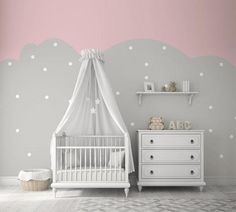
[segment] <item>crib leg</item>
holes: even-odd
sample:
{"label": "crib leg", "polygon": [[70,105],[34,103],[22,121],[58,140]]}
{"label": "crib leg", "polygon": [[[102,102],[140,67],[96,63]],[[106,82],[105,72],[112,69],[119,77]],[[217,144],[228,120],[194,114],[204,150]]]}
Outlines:
{"label": "crib leg", "polygon": [[56,197],[56,188],[53,188],[53,193],[55,199]]}
{"label": "crib leg", "polygon": [[128,197],[129,189],[130,188],[125,188],[124,190],[126,198]]}

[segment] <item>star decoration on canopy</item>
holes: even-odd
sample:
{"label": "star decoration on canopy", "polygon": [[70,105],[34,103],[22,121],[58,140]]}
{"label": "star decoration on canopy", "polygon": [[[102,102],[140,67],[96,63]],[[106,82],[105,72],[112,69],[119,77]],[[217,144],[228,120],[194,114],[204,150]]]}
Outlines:
{"label": "star decoration on canopy", "polygon": [[100,100],[97,98],[95,101],[96,105],[100,104]]}
{"label": "star decoration on canopy", "polygon": [[90,109],[91,114],[95,114],[96,113],[96,109],[94,107]]}

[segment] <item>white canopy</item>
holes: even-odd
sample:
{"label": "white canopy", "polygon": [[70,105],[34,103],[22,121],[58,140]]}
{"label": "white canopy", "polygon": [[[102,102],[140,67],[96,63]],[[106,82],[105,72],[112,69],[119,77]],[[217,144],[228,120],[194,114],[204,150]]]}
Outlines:
{"label": "white canopy", "polygon": [[53,135],[51,142],[51,149],[52,167],[53,169],[54,159],[53,154],[55,150],[55,136],[60,135],[64,132],[68,135],[72,136],[77,135],[125,135],[125,142],[128,142],[129,152],[129,172],[134,172],[134,165],[129,134],[121,115],[112,90],[103,68],[103,56],[101,51],[93,49],[86,49],[81,51],[81,61],[82,61],[79,74],[77,80],[70,103],[63,118],[62,119]]}

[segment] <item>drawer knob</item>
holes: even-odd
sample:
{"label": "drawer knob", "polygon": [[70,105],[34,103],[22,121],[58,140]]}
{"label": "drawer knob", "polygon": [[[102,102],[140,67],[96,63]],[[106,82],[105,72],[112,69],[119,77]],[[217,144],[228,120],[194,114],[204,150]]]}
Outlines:
{"label": "drawer knob", "polygon": [[194,140],[192,139],[190,140],[191,144],[194,144]]}
{"label": "drawer knob", "polygon": [[191,175],[194,175],[195,171],[194,173],[194,170],[192,170],[190,171]]}
{"label": "drawer knob", "polygon": [[190,157],[193,161],[194,157],[192,154]]}
{"label": "drawer knob", "polygon": [[152,145],[154,141],[151,139],[150,142]]}
{"label": "drawer knob", "polygon": [[155,158],[154,157],[153,155],[150,155],[150,158],[151,160]]}
{"label": "drawer knob", "polygon": [[154,173],[154,171],[152,170],[150,170],[150,174],[153,175]]}

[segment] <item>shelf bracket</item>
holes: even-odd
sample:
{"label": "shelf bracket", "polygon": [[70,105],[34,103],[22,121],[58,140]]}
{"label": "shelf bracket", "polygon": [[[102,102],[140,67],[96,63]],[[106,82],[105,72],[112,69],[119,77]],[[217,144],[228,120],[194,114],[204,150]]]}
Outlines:
{"label": "shelf bracket", "polygon": [[140,106],[142,103],[142,94],[138,94],[138,102]]}
{"label": "shelf bracket", "polygon": [[189,96],[188,94],[188,102],[190,106],[192,103],[192,101],[194,94],[190,94]]}

